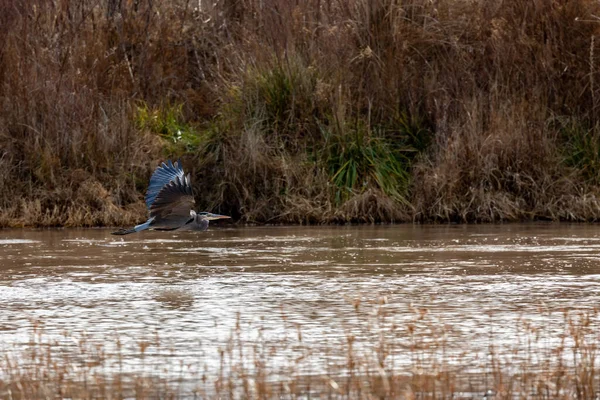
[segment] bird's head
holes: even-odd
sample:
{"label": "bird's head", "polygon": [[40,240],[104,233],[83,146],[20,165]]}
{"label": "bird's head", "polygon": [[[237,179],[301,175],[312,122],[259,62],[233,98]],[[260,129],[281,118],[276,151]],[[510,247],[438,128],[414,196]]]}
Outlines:
{"label": "bird's head", "polygon": [[231,218],[230,216],[215,214],[207,212],[200,212],[196,214],[201,218],[211,221],[209,220],[227,219]]}

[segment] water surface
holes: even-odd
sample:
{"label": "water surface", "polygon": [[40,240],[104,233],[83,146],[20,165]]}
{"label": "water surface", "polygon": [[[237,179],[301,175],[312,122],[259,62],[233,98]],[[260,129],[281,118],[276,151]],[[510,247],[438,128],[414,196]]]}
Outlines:
{"label": "water surface", "polygon": [[[600,301],[600,225],[524,224],[514,225],[298,227],[213,227],[206,233],[145,232],[118,238],[105,229],[23,230],[0,230],[0,349],[24,348],[31,339],[32,326],[41,326],[46,336],[61,341],[65,347],[74,346],[63,333],[83,333],[111,344],[117,336],[122,340],[125,365],[133,369],[140,363],[138,341],[158,335],[167,352],[154,351],[144,360],[145,368],[177,362],[200,363],[210,370],[219,365],[219,350],[224,348],[238,320],[245,327],[260,327],[260,332],[251,328],[244,330],[245,340],[280,340],[287,326],[302,326],[304,344],[311,348],[311,373],[324,372],[334,356],[328,349],[352,335],[359,337],[372,333],[371,311],[383,302],[395,324],[413,323],[425,309],[428,320],[443,328],[448,351],[461,352],[461,361],[474,370],[485,369],[491,342],[497,348],[513,346],[519,334],[518,322],[526,318],[544,327],[549,339],[558,341],[565,324],[561,311],[593,309]],[[401,366],[415,361],[399,354],[393,362]],[[358,303],[366,318],[357,316]]]}

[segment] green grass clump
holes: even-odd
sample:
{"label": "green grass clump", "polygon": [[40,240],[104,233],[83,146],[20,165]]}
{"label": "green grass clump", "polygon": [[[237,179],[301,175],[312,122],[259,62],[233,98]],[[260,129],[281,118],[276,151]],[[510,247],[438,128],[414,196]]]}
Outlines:
{"label": "green grass clump", "polygon": [[337,204],[341,204],[354,194],[362,192],[374,185],[387,195],[400,202],[405,202],[410,179],[408,168],[409,160],[404,152],[376,132],[370,133],[363,128],[352,129],[342,134],[335,134],[326,128],[322,129],[325,142],[320,158],[325,166],[332,182],[336,186],[335,199]]}
{"label": "green grass clump", "polygon": [[192,153],[197,151],[202,142],[202,137],[199,132],[195,127],[184,120],[183,113],[183,104],[177,104],[173,105],[169,104],[154,108],[149,107],[146,103],[143,103],[136,108],[135,122],[138,129],[147,130],[158,135],[164,140],[166,153],[171,154],[180,155],[184,153]]}
{"label": "green grass clump", "polygon": [[236,106],[226,106],[225,113],[234,111],[243,126],[259,125],[267,140],[272,143],[278,142],[286,146],[293,146],[304,137],[312,135],[316,132],[316,119],[320,114],[315,93],[317,81],[317,71],[313,68],[307,66],[299,59],[288,59],[282,60],[271,56],[271,60],[264,65],[252,67],[243,77],[243,83],[232,99]]}
{"label": "green grass clump", "polygon": [[411,165],[418,156],[428,150],[431,142],[431,131],[416,117],[410,117],[405,113],[401,113],[399,117],[384,125],[370,129],[363,123],[358,123],[353,126],[320,126],[324,141],[318,156],[320,161],[325,167],[332,182],[336,188],[335,201],[338,205],[349,199],[353,195],[375,187],[395,201],[404,204],[409,204],[409,190],[411,179]]}
{"label": "green grass clump", "polygon": [[560,125],[561,141],[564,143],[563,148],[564,161],[566,165],[578,171],[585,181],[589,182],[596,185],[600,184],[600,127],[596,125],[591,126],[581,121],[578,121],[572,118],[557,119]]}

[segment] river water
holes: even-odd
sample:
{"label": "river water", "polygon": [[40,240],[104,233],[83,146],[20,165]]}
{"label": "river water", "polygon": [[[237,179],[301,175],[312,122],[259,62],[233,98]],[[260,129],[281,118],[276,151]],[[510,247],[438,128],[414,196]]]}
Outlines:
{"label": "river water", "polygon": [[[119,368],[134,371],[142,364],[146,372],[167,365],[196,365],[209,376],[222,367],[222,352],[235,334],[246,343],[286,343],[269,361],[275,371],[279,363],[288,367],[299,350],[309,361],[298,367],[313,374],[330,373],[332,366],[345,358],[332,350],[357,337],[355,351],[361,354],[376,353],[373,344],[385,326],[389,341],[408,342],[398,346],[390,368],[415,367],[415,357],[400,353],[420,338],[443,338],[444,359],[474,373],[489,368],[490,348],[518,357],[525,328],[521,321],[528,321],[544,333],[544,339],[536,344],[548,352],[561,337],[565,324],[564,311],[593,310],[600,302],[600,225],[510,224],[506,225],[477,225],[309,227],[236,227],[232,225],[212,226],[206,233],[145,232],[124,237],[113,236],[105,229],[23,230],[0,230],[0,350],[17,353],[31,344],[33,327],[43,332],[44,340],[56,342],[61,351],[79,346],[73,338],[83,334],[115,351],[117,338],[121,357]],[[419,325],[423,334],[408,341],[407,332],[395,327],[411,324]],[[140,357],[140,341],[154,342]],[[440,357],[440,346],[431,351],[429,363]],[[301,342],[303,351],[288,345],[293,341]],[[298,340],[295,332],[301,330],[303,336]],[[384,307],[387,315],[376,313]]]}

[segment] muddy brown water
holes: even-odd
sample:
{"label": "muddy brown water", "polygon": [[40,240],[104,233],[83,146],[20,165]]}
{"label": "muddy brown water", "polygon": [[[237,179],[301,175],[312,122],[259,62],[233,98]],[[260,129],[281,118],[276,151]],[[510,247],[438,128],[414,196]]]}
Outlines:
{"label": "muddy brown water", "polygon": [[[513,346],[518,333],[518,320],[526,318],[545,326],[549,341],[558,340],[564,326],[561,309],[586,310],[600,305],[600,225],[511,224],[507,225],[299,227],[254,227],[216,226],[203,233],[146,232],[125,237],[112,236],[107,229],[21,230],[0,230],[0,349],[13,351],[27,345],[34,325],[42,327],[45,335],[69,346],[75,346],[63,333],[85,333],[96,340],[111,343],[119,336],[125,365],[133,371],[140,363],[138,342],[158,335],[165,350],[149,350],[143,366],[198,362],[210,369],[219,365],[219,349],[224,348],[238,318],[245,328],[245,341],[258,340],[256,327],[261,326],[262,339],[280,340],[286,325],[302,326],[303,344],[314,349],[310,363],[313,374],[325,371],[332,355],[327,349],[344,340],[350,332],[358,336],[371,329],[354,312],[359,300],[361,309],[369,310],[383,299],[392,312],[391,318],[399,324],[415,321],[416,310],[426,309],[432,325],[452,327],[444,333],[449,349],[455,349],[474,371],[485,368],[491,341],[498,348]],[[395,363],[411,363],[410,357],[397,356]]]}

